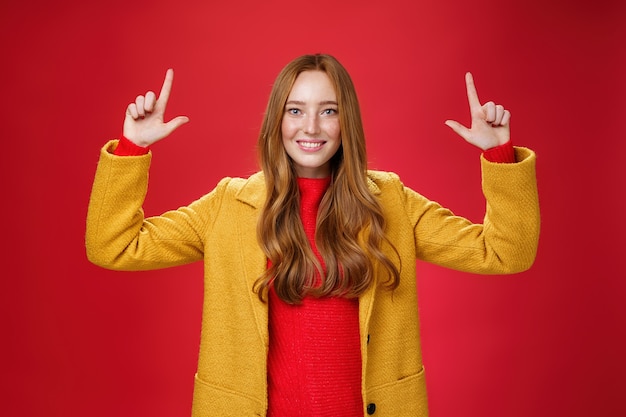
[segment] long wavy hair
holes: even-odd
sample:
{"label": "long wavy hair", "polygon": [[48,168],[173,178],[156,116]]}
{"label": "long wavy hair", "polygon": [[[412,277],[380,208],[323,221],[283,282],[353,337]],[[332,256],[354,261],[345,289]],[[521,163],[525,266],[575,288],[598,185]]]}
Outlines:
{"label": "long wavy hair", "polygon": [[[385,222],[379,202],[369,189],[367,182],[367,160],[364,132],[355,88],[347,71],[334,57],[322,54],[300,56],[289,63],[279,74],[272,88],[258,141],[259,161],[265,178],[267,195],[257,226],[258,241],[271,264],[253,287],[263,301],[271,284],[281,300],[297,305],[306,294],[314,297],[335,296],[354,298],[362,294],[376,281],[375,264],[380,265],[387,278],[385,283],[392,290],[399,285],[399,268],[383,252],[382,245],[389,245],[397,255],[397,251],[384,235]],[[308,242],[302,223],[299,210],[300,198],[295,168],[283,145],[281,127],[287,98],[299,73],[314,70],[326,73],[334,87],[337,98],[341,137],[341,146],[331,160],[331,182],[320,204],[317,217],[315,241],[326,268],[321,265]],[[317,272],[322,280],[316,282]]]}

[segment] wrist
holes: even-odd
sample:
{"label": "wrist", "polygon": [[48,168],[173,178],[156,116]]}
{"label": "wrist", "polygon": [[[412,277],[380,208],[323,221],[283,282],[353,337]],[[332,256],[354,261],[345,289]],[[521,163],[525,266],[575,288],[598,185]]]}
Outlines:
{"label": "wrist", "polygon": [[114,151],[114,154],[118,156],[138,156],[147,154],[150,150],[149,147],[143,147],[138,145],[131,141],[123,135],[121,135],[119,140],[118,145]]}
{"label": "wrist", "polygon": [[487,149],[483,153],[483,155],[488,161],[498,163],[512,163],[516,162],[515,153],[511,139],[505,143],[495,147]]}

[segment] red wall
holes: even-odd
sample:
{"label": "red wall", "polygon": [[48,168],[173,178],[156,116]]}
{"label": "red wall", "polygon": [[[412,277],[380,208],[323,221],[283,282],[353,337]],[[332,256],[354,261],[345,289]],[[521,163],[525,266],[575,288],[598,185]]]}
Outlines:
{"label": "red wall", "polygon": [[189,415],[200,328],[202,274],[200,265],[147,273],[114,273],[89,264],[84,255],[84,223],[89,192],[100,147],[120,132],[125,106],[138,94],[160,87],[166,67],[176,68],[176,79],[168,114],[187,114],[192,122],[155,147],[147,214],[153,214],[185,204],[209,190],[223,176],[245,176],[255,170],[255,140],[272,80],[286,62],[302,53],[325,52],[336,55],[352,73],[362,103],[372,167],[399,172],[406,184],[476,221],[481,219],[485,203],[480,192],[479,153],[442,124],[448,118],[469,120],[462,74],[473,71],[481,99],[502,101],[512,112],[513,141],[536,150],[543,221],[537,264],[529,272],[507,277],[473,276],[419,263],[419,292],[431,416],[550,416],[625,415],[626,300],[624,169],[626,105],[626,10],[623,2],[453,0],[445,1],[358,1],[303,3],[245,0],[234,2],[185,1],[33,2],[4,1],[0,6],[2,147],[0,169],[3,187],[0,312],[3,316],[1,414],[15,416],[176,416]]}

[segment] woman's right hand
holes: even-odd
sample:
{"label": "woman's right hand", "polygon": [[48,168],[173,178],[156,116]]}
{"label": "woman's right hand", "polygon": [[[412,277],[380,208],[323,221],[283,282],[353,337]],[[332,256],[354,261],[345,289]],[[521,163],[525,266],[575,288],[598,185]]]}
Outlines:
{"label": "woman's right hand", "polygon": [[154,92],[149,91],[143,96],[141,95],[136,98],[135,102],[129,104],[127,108],[123,128],[123,135],[129,140],[135,144],[142,147],[147,147],[166,137],[179,127],[189,121],[189,118],[185,116],[178,116],[167,122],[164,122],[164,115],[172,86],[174,73],[172,69],[168,69],[158,99],[156,97]]}

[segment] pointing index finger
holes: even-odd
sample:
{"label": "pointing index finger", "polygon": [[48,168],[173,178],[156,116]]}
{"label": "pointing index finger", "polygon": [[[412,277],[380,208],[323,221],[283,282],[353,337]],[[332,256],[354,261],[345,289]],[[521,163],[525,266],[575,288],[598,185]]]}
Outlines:
{"label": "pointing index finger", "polygon": [[168,102],[172,86],[174,74],[173,69],[169,68],[166,73],[166,74],[159,96],[158,100],[162,106],[166,106],[167,102]]}
{"label": "pointing index finger", "polygon": [[466,83],[467,95],[470,108],[472,110],[476,109],[481,107],[476,88],[474,82],[472,74],[469,72],[467,72],[465,77]]}

